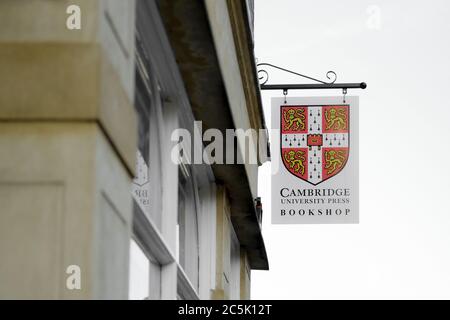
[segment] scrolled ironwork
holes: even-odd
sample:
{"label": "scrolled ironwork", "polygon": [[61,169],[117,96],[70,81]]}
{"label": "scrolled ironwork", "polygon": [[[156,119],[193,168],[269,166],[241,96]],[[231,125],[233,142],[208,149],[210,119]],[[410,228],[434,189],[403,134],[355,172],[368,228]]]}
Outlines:
{"label": "scrolled ironwork", "polygon": [[329,81],[324,81],[319,79],[295,72],[291,70],[281,67],[268,63],[259,63],[257,64],[258,72],[257,70],[259,80],[261,85],[265,85],[268,82],[269,78],[269,74],[267,70],[260,67],[269,67],[280,70],[284,72],[290,73],[322,84],[329,85],[333,84],[336,82],[337,78],[337,74],[333,71],[329,70],[326,74],[326,76]]}
{"label": "scrolled ironwork", "polygon": [[257,71],[259,80],[261,85],[262,85],[266,84],[269,79],[269,75],[267,71],[263,69],[261,69]]}

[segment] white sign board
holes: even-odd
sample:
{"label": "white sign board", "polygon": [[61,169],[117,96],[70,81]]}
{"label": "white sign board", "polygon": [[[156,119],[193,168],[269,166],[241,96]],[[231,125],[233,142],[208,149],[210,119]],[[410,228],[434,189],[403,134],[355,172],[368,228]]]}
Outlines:
{"label": "white sign board", "polygon": [[272,196],[272,223],[279,224],[326,224],[359,223],[359,176],[358,117],[358,97],[346,97],[344,103],[342,95],[338,97],[316,97],[288,98],[285,104],[285,98],[272,98],[272,125],[271,148],[272,174],[271,188]]}

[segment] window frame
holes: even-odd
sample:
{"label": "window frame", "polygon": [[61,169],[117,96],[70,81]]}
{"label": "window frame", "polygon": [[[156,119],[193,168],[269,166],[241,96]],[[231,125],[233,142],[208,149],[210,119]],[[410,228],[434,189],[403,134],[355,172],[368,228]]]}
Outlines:
{"label": "window frame", "polygon": [[[200,203],[198,185],[195,171],[192,166],[182,163],[179,165],[178,192],[179,196],[178,201],[178,217],[177,215],[178,227],[180,224],[180,194],[183,193],[183,206],[184,210],[183,215],[185,231],[183,229],[183,239],[178,236],[178,252],[183,252],[183,256],[177,255],[179,267],[183,270],[192,286],[195,291],[199,293],[200,281],[200,217],[201,219],[200,210],[201,210]],[[182,229],[178,228],[178,235]],[[179,180],[181,175],[184,181]],[[185,239],[185,244],[180,242]]]}
{"label": "window frame", "polygon": [[160,17],[156,2],[138,1],[136,8],[136,30],[145,36],[142,40],[143,51],[148,55],[149,67],[153,68],[151,74],[154,78],[155,92],[159,98],[155,100],[155,115],[149,118],[157,124],[152,126],[157,129],[158,135],[152,135],[157,140],[152,144],[157,147],[158,167],[150,160],[150,183],[157,183],[157,187],[161,188],[160,194],[155,194],[154,189],[151,184],[151,209],[159,212],[160,216],[137,214],[133,222],[133,233],[139,236],[143,244],[161,266],[161,299],[174,299],[178,297],[188,299],[210,299],[210,290],[214,288],[215,280],[215,233],[216,199],[214,177],[211,167],[207,165],[196,166],[194,175],[197,182],[198,196],[199,264],[199,285],[197,290],[193,287],[184,271],[176,260],[176,243],[178,175],[177,166],[170,161],[171,149],[174,144],[171,140],[172,130],[179,128],[186,128],[192,132],[192,128],[188,129],[194,122],[194,116],[172,50],[170,43],[165,35],[165,29]]}
{"label": "window frame", "polygon": [[230,219],[229,223],[230,229],[230,290],[229,295],[231,300],[240,300],[240,265],[241,264],[240,259],[240,244],[233,226]]}

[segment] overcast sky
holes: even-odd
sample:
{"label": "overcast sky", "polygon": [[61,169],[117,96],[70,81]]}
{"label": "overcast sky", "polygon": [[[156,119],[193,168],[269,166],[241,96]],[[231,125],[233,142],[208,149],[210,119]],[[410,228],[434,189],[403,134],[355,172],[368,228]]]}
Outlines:
{"label": "overcast sky", "polygon": [[[318,1],[255,0],[255,44],[258,61],[271,63],[323,79],[328,70],[334,70],[338,76],[338,82],[368,82],[368,89],[348,92],[360,96],[360,225],[270,225],[270,162],[260,169],[259,191],[264,207],[263,233],[270,264],[270,271],[252,271],[252,299],[341,299],[450,298],[450,107],[448,97],[450,85],[450,1],[394,1],[336,0]],[[272,71],[269,83],[305,82],[306,81]],[[341,95],[341,91],[290,91],[289,96]],[[270,98],[282,92],[262,92],[267,124],[270,128]]]}

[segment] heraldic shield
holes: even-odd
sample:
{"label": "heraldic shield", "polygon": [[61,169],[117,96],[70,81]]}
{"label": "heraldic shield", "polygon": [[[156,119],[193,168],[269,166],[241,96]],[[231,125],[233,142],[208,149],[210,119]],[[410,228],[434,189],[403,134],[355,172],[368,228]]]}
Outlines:
{"label": "heraldic shield", "polygon": [[349,105],[321,105],[307,106],[285,105],[280,107],[280,123],[281,155],[284,166],[291,174],[313,185],[317,185],[335,176],[342,171],[346,164],[349,156],[350,121]]}

